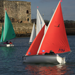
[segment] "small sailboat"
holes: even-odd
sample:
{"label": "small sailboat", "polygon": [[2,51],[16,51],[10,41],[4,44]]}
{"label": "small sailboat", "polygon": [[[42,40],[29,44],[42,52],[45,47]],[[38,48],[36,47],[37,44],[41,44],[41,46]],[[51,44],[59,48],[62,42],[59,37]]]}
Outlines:
{"label": "small sailboat", "polygon": [[5,14],[4,27],[2,24],[2,31],[1,35],[0,46],[7,46],[5,47],[15,46],[12,44],[4,44],[4,42],[8,41],[16,37],[12,24],[6,11],[5,9]]}
{"label": "small sailboat", "polygon": [[36,25],[36,29],[35,31],[35,26],[33,22],[33,26],[31,34],[29,41],[29,44],[31,44],[39,32],[45,24],[45,23],[38,9],[37,10],[37,14]]}
{"label": "small sailboat", "polygon": [[33,26],[31,34],[29,41],[29,44],[31,44],[35,38],[36,36],[36,34],[35,23],[33,23]]}
{"label": "small sailboat", "polygon": [[[52,17],[50,21],[47,29],[45,33],[45,24],[38,34],[29,48],[26,54],[25,55],[24,57],[23,55],[23,62],[28,63],[46,63],[59,64],[57,63],[61,64],[65,64],[66,63],[65,58],[66,57],[61,57],[57,54],[68,52],[70,51],[70,48],[67,37],[64,23],[63,18],[61,6],[61,2],[59,0],[59,2]],[[50,52],[52,51],[55,53],[53,54],[48,52]]]}

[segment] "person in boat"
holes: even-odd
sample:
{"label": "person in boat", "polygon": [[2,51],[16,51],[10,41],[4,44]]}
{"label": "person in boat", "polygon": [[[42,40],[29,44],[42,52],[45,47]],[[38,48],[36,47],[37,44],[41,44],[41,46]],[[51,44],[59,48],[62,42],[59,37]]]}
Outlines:
{"label": "person in boat", "polygon": [[7,44],[9,44],[7,40],[6,43]]}
{"label": "person in boat", "polygon": [[6,42],[3,43],[5,44],[9,44],[7,40]]}
{"label": "person in boat", "polygon": [[51,49],[49,55],[55,55],[55,54]]}
{"label": "person in boat", "polygon": [[55,55],[55,54],[51,49],[49,53],[45,53],[45,55]]}
{"label": "person in boat", "polygon": [[10,44],[12,44],[11,40],[9,43]]}

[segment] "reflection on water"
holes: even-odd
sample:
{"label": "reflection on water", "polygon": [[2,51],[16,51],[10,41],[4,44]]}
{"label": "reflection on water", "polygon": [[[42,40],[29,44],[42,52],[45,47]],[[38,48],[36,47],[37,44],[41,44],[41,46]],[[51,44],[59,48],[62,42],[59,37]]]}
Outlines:
{"label": "reflection on water", "polygon": [[31,75],[69,75],[73,73],[69,70],[71,69],[69,68],[65,65],[49,65],[51,64],[47,65],[48,64],[44,65],[35,65],[29,64],[31,65],[27,65],[25,68],[25,70],[28,70],[28,73]]}
{"label": "reflection on water", "polygon": [[7,57],[7,56],[11,56],[11,53],[15,50],[14,47],[0,47],[1,51],[2,49],[2,54],[1,52],[2,56]]}
{"label": "reflection on water", "polygon": [[[46,64],[27,64],[23,63],[22,59],[22,55],[23,57],[27,51],[29,47],[28,40],[29,42],[29,37],[21,38],[16,38],[15,42],[13,39],[12,41],[15,46],[13,47],[0,47],[0,75],[75,75],[75,36],[68,36],[68,38],[71,50],[72,50],[71,54],[69,54],[66,58],[66,62],[68,62],[64,65],[60,65]],[[63,55],[62,53],[62,56],[66,56],[65,52]]]}

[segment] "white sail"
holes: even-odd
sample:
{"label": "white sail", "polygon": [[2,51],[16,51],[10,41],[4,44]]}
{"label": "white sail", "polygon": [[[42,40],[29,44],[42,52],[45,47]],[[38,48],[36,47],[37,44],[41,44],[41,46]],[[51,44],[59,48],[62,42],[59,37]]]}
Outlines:
{"label": "white sail", "polygon": [[48,26],[45,25],[45,29],[44,34],[44,36],[47,30]]}
{"label": "white sail", "polygon": [[36,36],[35,24],[34,22],[33,25],[33,26],[30,38],[29,43],[32,43]]}
{"label": "white sail", "polygon": [[40,13],[39,12],[38,8],[37,11],[37,17],[36,21],[37,19],[36,24],[36,36],[42,28],[45,24],[45,23]]}
{"label": "white sail", "polygon": [[36,21],[37,19],[36,24],[36,31],[35,29],[35,25],[33,25],[33,26],[30,38],[29,43],[32,43],[35,38],[39,32],[45,24],[45,23],[41,15],[40,14],[38,8],[37,10],[37,17]]}

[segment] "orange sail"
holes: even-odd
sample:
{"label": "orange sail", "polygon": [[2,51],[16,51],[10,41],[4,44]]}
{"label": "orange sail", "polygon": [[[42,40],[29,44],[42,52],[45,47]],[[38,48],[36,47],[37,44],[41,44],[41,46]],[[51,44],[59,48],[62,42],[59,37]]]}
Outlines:
{"label": "orange sail", "polygon": [[36,55],[41,41],[44,34],[45,25],[44,25],[38,34],[35,38],[28,50],[26,54],[27,56],[32,55]]}
{"label": "orange sail", "polygon": [[61,3],[59,2],[56,9],[50,22],[48,28],[44,37],[41,45],[38,53],[39,54],[49,53],[51,49],[54,53],[60,53],[69,52],[70,50],[69,44],[67,38],[65,27],[63,19],[62,11],[61,7]]}

